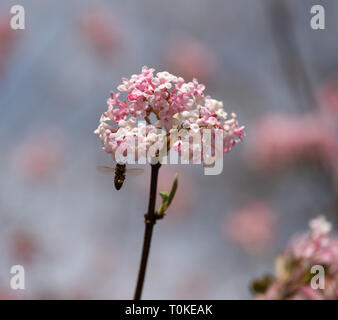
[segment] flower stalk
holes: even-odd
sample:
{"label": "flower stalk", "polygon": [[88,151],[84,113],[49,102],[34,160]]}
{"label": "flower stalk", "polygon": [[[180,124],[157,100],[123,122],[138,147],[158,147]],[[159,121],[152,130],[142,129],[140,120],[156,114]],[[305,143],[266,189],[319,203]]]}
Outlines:
{"label": "flower stalk", "polygon": [[151,180],[149,202],[148,209],[148,213],[145,214],[145,231],[143,247],[141,260],[138,277],[134,298],[134,300],[140,300],[141,298],[143,287],[150,248],[152,238],[153,228],[157,220],[163,218],[166,211],[170,205],[175,195],[178,185],[178,179],[176,174],[170,193],[163,191],[159,192],[162,198],[162,203],[159,210],[155,212],[156,199],[157,189],[158,175],[161,165],[162,164],[159,163],[151,165]]}
{"label": "flower stalk", "polygon": [[161,164],[157,163],[151,165],[151,178],[150,191],[149,198],[148,211],[145,215],[145,230],[143,246],[140,266],[138,276],[137,283],[134,296],[134,300],[140,300],[141,298],[145,276],[149,254],[152,237],[153,229],[157,218],[155,212],[156,199],[157,189],[158,175]]}

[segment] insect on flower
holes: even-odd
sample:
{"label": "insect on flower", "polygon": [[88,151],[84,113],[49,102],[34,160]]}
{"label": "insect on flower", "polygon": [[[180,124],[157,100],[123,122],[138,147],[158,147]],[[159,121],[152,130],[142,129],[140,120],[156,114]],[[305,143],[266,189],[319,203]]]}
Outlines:
{"label": "insect on flower", "polygon": [[138,175],[144,172],[144,170],[140,168],[137,168],[127,169],[125,164],[121,164],[117,163],[115,168],[110,167],[106,166],[97,166],[97,170],[103,173],[114,173],[114,185],[116,189],[116,190],[120,190],[124,182],[126,177],[126,173],[130,174],[131,175]]}

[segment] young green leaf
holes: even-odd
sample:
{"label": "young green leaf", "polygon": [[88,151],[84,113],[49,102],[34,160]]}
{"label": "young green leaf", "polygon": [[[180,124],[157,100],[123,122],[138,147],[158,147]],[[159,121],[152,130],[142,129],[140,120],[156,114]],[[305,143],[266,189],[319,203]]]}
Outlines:
{"label": "young green leaf", "polygon": [[178,174],[176,173],[172,188],[171,189],[169,196],[168,202],[168,206],[170,205],[174,197],[177,190],[178,184]]}
{"label": "young green leaf", "polygon": [[168,192],[164,191],[162,191],[159,193],[162,199],[162,203],[159,210],[157,211],[157,215],[162,216],[167,209],[171,203],[175,195],[177,189],[178,183],[177,175],[176,173],[175,178],[170,192],[168,195]]}
{"label": "young green leaf", "polygon": [[160,191],[159,193],[163,201],[167,201],[169,197],[169,196],[168,192],[164,191]]}

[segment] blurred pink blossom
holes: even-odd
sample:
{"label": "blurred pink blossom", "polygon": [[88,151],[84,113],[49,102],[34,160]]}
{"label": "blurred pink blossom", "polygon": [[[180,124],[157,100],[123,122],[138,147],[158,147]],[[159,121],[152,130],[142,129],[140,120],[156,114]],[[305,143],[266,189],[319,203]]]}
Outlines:
{"label": "blurred pink blossom", "polygon": [[305,161],[317,162],[326,161],[334,156],[335,152],[336,140],[330,129],[329,129],[318,115],[310,115],[289,117],[284,115],[270,115],[262,118],[254,129],[255,133],[251,143],[248,143],[249,147],[246,157],[248,164],[256,168],[265,169],[279,169],[288,165]]}
{"label": "blurred pink blossom", "polygon": [[9,247],[11,258],[18,263],[23,263],[21,264],[27,265],[33,263],[40,248],[36,238],[33,234],[21,229],[13,232],[10,236],[9,242]]}
{"label": "blurred pink blossom", "polygon": [[221,225],[222,229],[222,233],[232,241],[250,253],[257,254],[263,253],[270,248],[275,236],[276,232],[277,214],[271,206],[265,202],[256,200],[251,202],[227,216],[223,218]]}
{"label": "blurred pink blossom", "polygon": [[200,272],[191,270],[186,274],[184,278],[179,279],[179,281],[175,289],[176,294],[175,295],[175,299],[202,299],[207,296],[210,291],[212,287],[212,283],[207,273]]}
{"label": "blurred pink blossom", "polygon": [[10,55],[13,51],[14,47],[15,39],[16,36],[14,31],[10,28],[10,17],[4,14],[0,13],[0,79],[1,77],[7,64],[7,60]]}
{"label": "blurred pink blossom", "polygon": [[50,178],[62,161],[64,156],[62,138],[59,131],[51,132],[48,134],[29,138],[13,150],[13,168],[21,178],[29,180],[41,180]]}
{"label": "blurred pink blossom", "polygon": [[335,140],[335,144],[332,151],[332,156],[329,162],[329,164],[332,169],[332,175],[335,181],[335,187],[338,191],[338,79],[334,79],[336,80],[331,80],[325,83],[319,88],[318,92],[318,96],[320,116],[328,131],[330,131]]}
{"label": "blurred pink blossom", "polygon": [[116,17],[111,14],[109,14],[102,9],[96,8],[92,10],[82,13],[79,19],[79,26],[83,37],[96,51],[100,56],[104,58],[109,59],[120,51],[123,46],[123,40],[122,29]]}
{"label": "blurred pink blossom", "polygon": [[0,288],[0,300],[11,300],[15,299],[15,298],[9,290],[7,289]]}
{"label": "blurred pink blossom", "polygon": [[[276,260],[276,269],[275,276],[261,279],[255,281],[253,287],[255,289],[258,299],[293,299],[312,300],[333,299],[338,300],[338,236],[334,235],[330,236],[331,226],[324,217],[321,216],[310,221],[310,232],[293,238],[287,248]],[[324,269],[324,288],[318,289],[311,288],[311,281],[314,274],[310,271],[314,265],[321,265]]]}
{"label": "blurred pink blossom", "polygon": [[338,114],[338,79],[334,79],[336,80],[331,80],[323,84],[318,90],[318,97],[320,110],[327,113],[333,113]]}
{"label": "blurred pink blossom", "polygon": [[164,49],[165,59],[169,70],[189,80],[197,78],[205,82],[210,82],[215,75],[217,64],[217,60],[215,52],[206,44],[197,40],[187,37],[178,36],[168,40],[165,45]]}
{"label": "blurred pink blossom", "polygon": [[292,240],[287,250],[296,260],[301,259],[305,260],[310,264],[321,264],[330,266],[332,272],[338,272],[338,238],[329,239],[329,234],[331,230],[331,224],[326,221],[324,217],[321,216],[310,221],[310,232],[306,234],[297,237]]}

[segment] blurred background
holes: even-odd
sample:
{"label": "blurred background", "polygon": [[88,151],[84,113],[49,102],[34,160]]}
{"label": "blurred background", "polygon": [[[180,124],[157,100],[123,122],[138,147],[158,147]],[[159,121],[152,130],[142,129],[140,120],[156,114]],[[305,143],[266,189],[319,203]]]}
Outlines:
{"label": "blurred background", "polygon": [[[292,236],[307,229],[308,220],[323,213],[336,227],[338,220],[337,186],[338,80],[338,1],[233,0],[221,1],[188,0],[62,1],[42,0],[16,1],[2,0],[0,6],[0,232],[0,299],[132,299],[140,258],[149,188],[149,169],[140,177],[128,177],[120,192],[113,190],[112,177],[96,172],[96,165],[112,165],[109,155],[101,150],[100,142],[93,132],[106,105],[110,90],[115,90],[121,78],[140,72],[143,65],[169,71],[190,81],[194,77],[207,86],[206,92],[216,99],[223,100],[227,111],[237,113],[240,124],[246,126],[246,137],[224,159],[224,170],[220,176],[204,176],[202,166],[164,165],[160,172],[160,190],[168,190],[177,171],[179,175],[179,189],[165,219],[156,224],[143,295],[144,299],[252,299],[249,286],[252,279],[273,270],[275,256],[285,247]],[[16,4],[24,5],[26,15],[26,30],[10,30],[10,7]],[[20,264],[25,267],[26,290],[10,290],[10,266]],[[326,10],[326,30],[312,30],[310,8],[319,2]]]}

